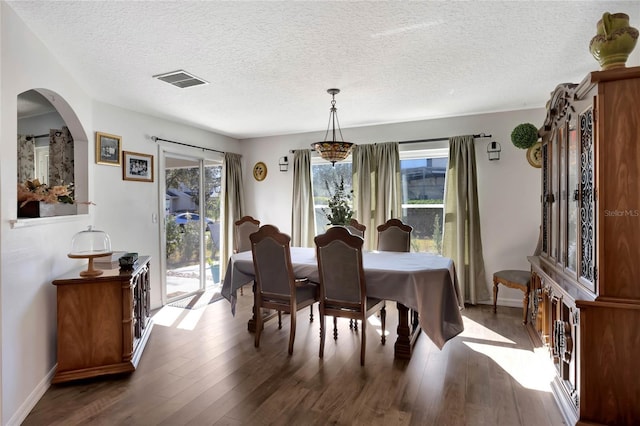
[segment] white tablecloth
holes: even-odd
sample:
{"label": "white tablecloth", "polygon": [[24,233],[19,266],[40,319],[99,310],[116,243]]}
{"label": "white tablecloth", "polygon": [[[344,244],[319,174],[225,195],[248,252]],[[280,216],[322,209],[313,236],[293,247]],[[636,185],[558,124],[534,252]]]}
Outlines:
{"label": "white tablecloth", "polygon": [[[441,349],[447,341],[464,330],[460,309],[464,306],[459,296],[457,281],[453,261],[442,256],[425,253],[363,252],[363,264],[368,296],[388,300],[396,301],[419,312],[419,325],[428,337]],[[232,311],[235,315],[236,290],[254,279],[252,253],[249,251],[235,254],[230,258],[222,288],[222,296],[230,301]],[[296,277],[306,277],[313,282],[319,282],[319,278],[315,248],[291,247],[292,266]]]}

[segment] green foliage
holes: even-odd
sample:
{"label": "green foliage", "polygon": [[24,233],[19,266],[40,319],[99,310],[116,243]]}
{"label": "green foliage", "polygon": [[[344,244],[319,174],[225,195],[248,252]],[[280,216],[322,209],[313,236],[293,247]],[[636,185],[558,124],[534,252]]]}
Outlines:
{"label": "green foliage", "polygon": [[329,183],[325,181],[327,191],[330,195],[328,202],[329,210],[323,208],[323,212],[328,221],[333,225],[345,225],[349,222],[353,215],[353,211],[350,204],[351,204],[352,191],[347,192],[344,187],[344,179],[341,178],[340,183],[335,185],[335,191],[332,195],[329,187]]}
{"label": "green foliage", "polygon": [[182,241],[182,235],[180,226],[175,222],[175,216],[168,216],[166,222],[166,253],[167,259],[171,258],[178,250],[180,248]]}
{"label": "green foliage", "polygon": [[538,139],[538,130],[533,124],[529,123],[524,123],[515,127],[511,134],[511,138],[513,145],[521,149],[527,149],[536,143]]}
{"label": "green foliage", "polygon": [[424,200],[410,200],[406,203],[409,204],[443,204],[443,200],[441,199],[426,199]]}
{"label": "green foliage", "polygon": [[[313,190],[314,200],[318,200],[322,197],[330,197],[331,193],[328,189],[338,185],[341,181],[345,182],[345,185],[348,189],[351,185],[352,171],[350,163],[344,163],[340,162],[332,166],[329,164],[318,164],[312,165],[312,170]],[[316,204],[327,204],[319,202],[316,201]]]}
{"label": "green foliage", "polygon": [[438,254],[442,254],[442,224],[439,215],[436,214],[434,219],[433,232],[433,239],[436,251]]}
{"label": "green foliage", "polygon": [[[187,190],[192,194],[191,197],[196,205],[200,204],[199,196],[200,178],[200,171],[199,167],[184,168],[170,169],[166,170],[166,188],[183,188]],[[204,182],[205,186],[204,191],[206,201],[205,210],[206,216],[216,221],[220,216],[220,197],[211,195],[220,192],[221,181],[222,177],[222,167],[218,166],[210,167],[208,166],[204,168],[205,177]]]}

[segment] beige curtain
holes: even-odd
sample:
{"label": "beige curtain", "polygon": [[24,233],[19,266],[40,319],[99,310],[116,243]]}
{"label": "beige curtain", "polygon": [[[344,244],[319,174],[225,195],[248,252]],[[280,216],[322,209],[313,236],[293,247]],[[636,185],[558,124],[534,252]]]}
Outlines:
{"label": "beige curtain", "polygon": [[397,142],[376,144],[358,145],[354,147],[352,158],[352,164],[355,216],[358,221],[366,226],[364,249],[375,250],[377,246],[377,227],[391,218],[402,218],[401,203],[401,188],[399,151]]}
{"label": "beige curtain", "polygon": [[[31,180],[40,176],[35,176],[34,172],[35,168],[35,158],[34,154],[35,150],[35,138],[32,136],[18,135],[17,148],[18,146],[18,183],[23,183],[27,180]],[[44,179],[40,183],[47,183]]]}
{"label": "beige curtain", "polygon": [[224,158],[224,171],[222,185],[224,202],[221,211],[222,220],[221,251],[221,276],[224,276],[227,262],[226,261],[233,253],[234,242],[235,234],[234,230],[235,222],[242,217],[244,210],[244,198],[241,161],[241,155],[232,153],[225,153]]}
{"label": "beige curtain", "polygon": [[49,186],[62,185],[67,185],[74,182],[74,141],[72,135],[67,127],[62,127],[62,130],[50,129],[49,156],[49,173],[48,182]]}
{"label": "beige curtain", "polygon": [[291,246],[304,247],[314,247],[315,225],[315,218],[311,172],[310,149],[294,150],[293,169],[293,195],[292,199]]}
{"label": "beige curtain", "polygon": [[453,259],[458,277],[460,292],[464,301],[472,304],[489,299],[489,294],[486,282],[482,248],[477,190],[477,177],[475,156],[474,139],[472,135],[453,137],[449,139],[449,151],[448,168],[446,176],[445,203],[445,220],[443,238],[443,255]]}

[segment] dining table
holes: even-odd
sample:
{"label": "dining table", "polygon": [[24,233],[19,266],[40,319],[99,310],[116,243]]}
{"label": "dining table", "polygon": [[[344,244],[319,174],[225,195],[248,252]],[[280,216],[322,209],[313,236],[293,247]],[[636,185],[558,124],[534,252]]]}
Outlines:
{"label": "dining table", "polygon": [[[409,359],[412,353],[413,345],[422,330],[440,350],[446,342],[461,333],[464,329],[461,313],[465,306],[460,295],[454,263],[452,259],[435,254],[420,252],[363,251],[362,256],[367,296],[397,302],[398,316],[397,339],[394,346],[394,357],[401,359]],[[254,280],[255,276],[251,250],[234,254],[230,258],[226,270],[221,291],[222,296],[230,302],[231,312],[235,315],[238,288]],[[299,278],[307,277],[310,282],[319,283],[319,275],[315,248],[291,247],[291,259],[294,275]],[[250,319],[249,330],[253,326]],[[410,310],[416,314],[410,315]]]}

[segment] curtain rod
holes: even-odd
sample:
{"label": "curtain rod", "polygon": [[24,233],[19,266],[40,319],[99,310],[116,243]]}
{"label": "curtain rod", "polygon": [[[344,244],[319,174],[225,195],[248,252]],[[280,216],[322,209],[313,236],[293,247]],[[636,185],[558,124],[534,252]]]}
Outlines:
{"label": "curtain rod", "polygon": [[[417,140],[399,141],[398,144],[405,144],[416,143],[427,142],[442,141],[449,140],[449,137],[441,137],[439,138],[421,139]],[[481,133],[477,134],[473,134],[474,139],[477,138],[492,138],[491,134],[488,135],[484,133]],[[294,153],[294,150],[290,150],[289,153]],[[312,148],[311,151],[315,151]]]}
{"label": "curtain rod", "polygon": [[223,154],[226,154],[226,152],[210,148],[207,148],[193,145],[175,141],[165,139],[156,137],[157,136],[151,136],[151,140],[155,142],[160,141],[162,141],[180,145],[195,148],[204,150],[211,151]]}
{"label": "curtain rod", "polygon": [[48,137],[46,138],[50,137],[50,134],[43,134],[41,135],[27,135],[26,138],[28,140],[41,138]]}
{"label": "curtain rod", "polygon": [[[422,139],[416,140],[400,141],[399,144],[406,144],[415,143],[428,142],[441,141],[448,140],[451,138],[449,137],[442,137],[438,138]],[[480,133],[478,134],[474,134],[472,135],[474,139],[477,138],[491,138],[492,136],[491,134],[487,135],[484,133]]]}

